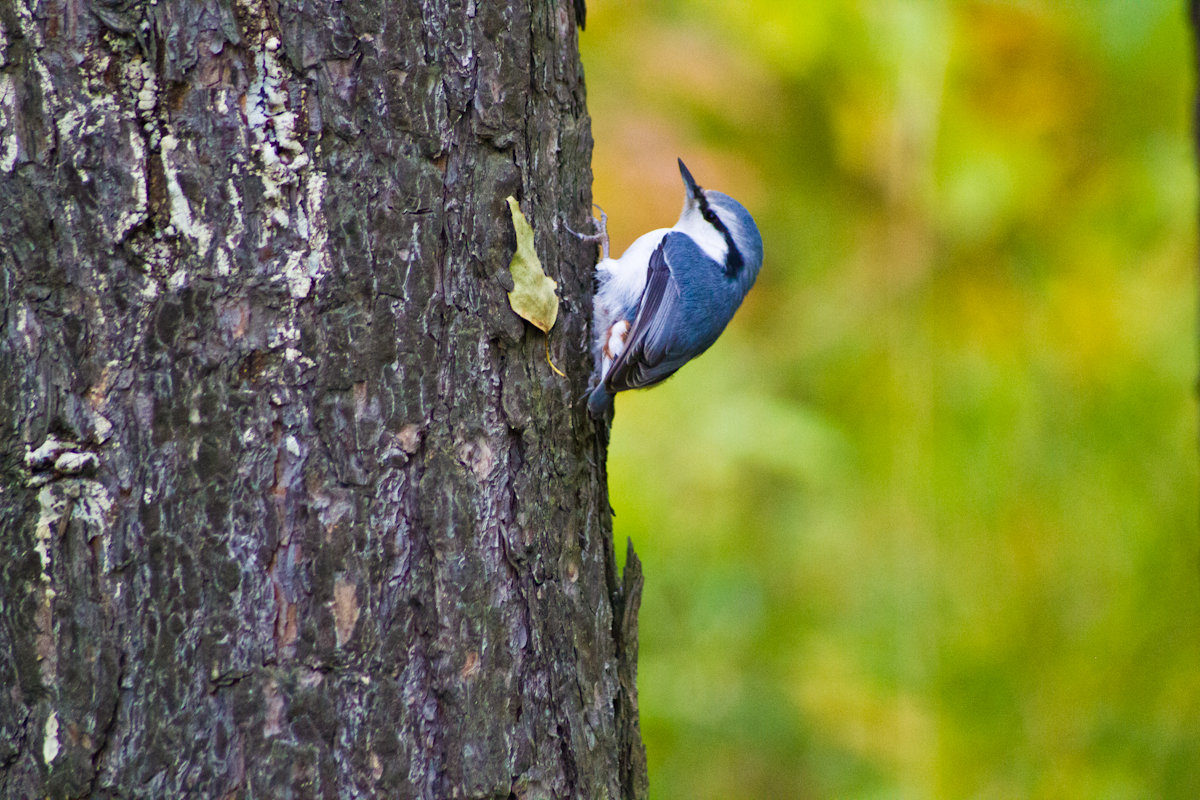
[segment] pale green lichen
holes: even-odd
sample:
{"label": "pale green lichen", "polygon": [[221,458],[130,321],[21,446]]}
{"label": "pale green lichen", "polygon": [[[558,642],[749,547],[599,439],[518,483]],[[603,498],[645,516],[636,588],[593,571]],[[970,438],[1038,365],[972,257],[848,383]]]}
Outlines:
{"label": "pale green lichen", "polygon": [[178,179],[178,171],[175,161],[175,152],[181,145],[174,135],[167,134],[160,140],[161,159],[167,186],[171,223],[177,231],[196,242],[199,256],[203,259],[208,253],[213,237],[212,230],[207,226],[197,221],[192,215],[190,206]]}
{"label": "pale green lichen", "polygon": [[14,169],[20,148],[19,127],[16,123],[17,117],[17,97],[14,75],[7,73],[0,73],[0,171],[8,173]]}
{"label": "pale green lichen", "polygon": [[51,764],[60,752],[60,745],[58,737],[58,732],[59,726],[56,711],[51,711],[46,721],[44,728],[43,757],[43,762],[47,765]]}
{"label": "pale green lichen", "polygon": [[[260,228],[259,248],[265,247],[277,230],[291,228],[305,244],[303,250],[292,250],[278,267],[277,278],[286,284],[289,296],[298,303],[308,298],[315,283],[328,271],[329,259],[327,251],[328,233],[322,209],[326,178],[314,165],[304,146],[297,107],[304,104],[304,88],[297,93],[289,93],[289,85],[304,87],[290,71],[280,52],[283,43],[270,29],[266,8],[243,0],[239,4],[242,18],[247,24],[246,38],[251,44],[255,70],[243,100],[244,116],[250,150],[255,157],[253,170],[261,182],[264,223]],[[235,218],[225,242],[233,252],[243,235],[241,199],[231,182],[228,188]],[[275,342],[291,348],[298,343],[298,333],[291,335],[294,324],[288,324],[272,334]]]}
{"label": "pale green lichen", "polygon": [[130,130],[128,139],[133,161],[130,167],[130,173],[133,177],[133,206],[123,210],[119,216],[110,237],[110,241],[117,242],[122,241],[130,231],[145,221],[148,211],[148,195],[145,177],[145,167],[146,153],[143,138],[134,130]]}
{"label": "pale green lichen", "polygon": [[[246,122],[251,135],[251,148],[259,159],[264,199],[269,205],[269,219],[277,227],[286,228],[290,221],[282,188],[300,184],[301,171],[309,162],[295,131],[297,115],[287,107],[288,95],[285,85],[286,77],[283,64],[274,53],[280,46],[278,38],[269,36],[255,55],[256,76],[248,88],[246,99]],[[265,225],[261,245],[265,245],[269,232]]]}

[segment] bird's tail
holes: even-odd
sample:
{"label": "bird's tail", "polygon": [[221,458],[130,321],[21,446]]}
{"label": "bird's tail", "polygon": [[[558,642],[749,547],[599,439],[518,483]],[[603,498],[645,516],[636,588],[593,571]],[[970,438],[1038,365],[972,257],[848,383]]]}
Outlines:
{"label": "bird's tail", "polygon": [[588,409],[591,416],[596,419],[601,419],[612,409],[613,401],[613,395],[607,391],[602,380],[591,392],[588,399]]}

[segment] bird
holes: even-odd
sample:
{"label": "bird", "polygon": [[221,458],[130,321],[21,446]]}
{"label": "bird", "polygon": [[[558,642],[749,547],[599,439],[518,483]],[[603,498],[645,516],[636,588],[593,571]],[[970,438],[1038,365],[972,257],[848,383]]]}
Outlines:
{"label": "bird", "polygon": [[588,412],[594,419],[601,419],[611,412],[616,392],[653,386],[674,374],[679,368],[708,349],[722,333],[755,281],[763,261],[763,242],[754,219],[742,204],[725,193],[700,188],[681,158],[677,161],[685,189],[684,209],[674,227],[652,230],[637,238],[618,259],[609,258],[605,214],[601,218],[602,256],[596,267],[596,292],[593,302],[593,333],[594,385],[588,396]]}

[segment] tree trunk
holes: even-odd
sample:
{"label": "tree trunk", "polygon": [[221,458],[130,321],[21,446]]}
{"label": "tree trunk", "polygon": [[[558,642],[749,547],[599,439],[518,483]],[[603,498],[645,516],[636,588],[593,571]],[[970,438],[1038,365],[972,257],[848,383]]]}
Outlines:
{"label": "tree trunk", "polygon": [[[0,797],[187,797],[614,798],[646,795],[634,680],[640,571],[631,552],[623,583],[615,572],[601,448],[579,400],[587,387],[592,248],[566,232],[589,225],[591,140],[571,1],[291,0],[0,0]],[[547,273],[558,280],[563,308],[548,341],[509,310],[507,265],[516,245],[505,196],[519,197]]]}

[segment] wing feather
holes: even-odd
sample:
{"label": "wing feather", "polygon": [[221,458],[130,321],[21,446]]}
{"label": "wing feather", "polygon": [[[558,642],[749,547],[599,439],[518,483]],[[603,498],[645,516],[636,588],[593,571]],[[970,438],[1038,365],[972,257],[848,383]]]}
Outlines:
{"label": "wing feather", "polygon": [[681,287],[676,275],[679,262],[697,257],[695,245],[683,234],[673,233],[666,235],[650,257],[645,288],[623,350],[613,363],[604,381],[609,391],[614,392],[651,386],[667,378],[693,357],[708,347],[712,340],[701,343],[678,337],[683,308]]}

